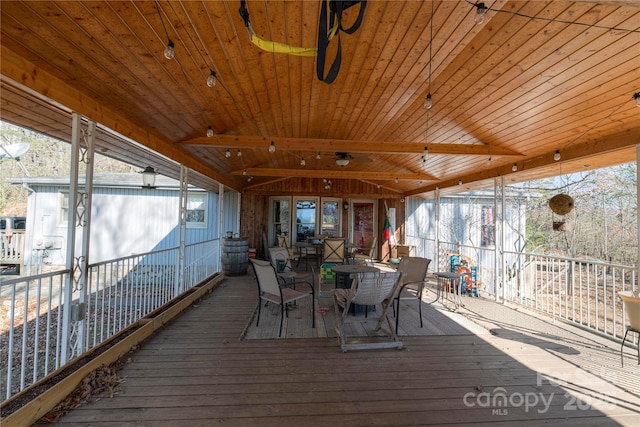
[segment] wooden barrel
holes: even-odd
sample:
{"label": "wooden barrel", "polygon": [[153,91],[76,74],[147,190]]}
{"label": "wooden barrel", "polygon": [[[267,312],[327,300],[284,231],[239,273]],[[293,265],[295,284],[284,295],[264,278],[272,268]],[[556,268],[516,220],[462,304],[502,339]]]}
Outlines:
{"label": "wooden barrel", "polygon": [[222,258],[221,256],[223,271],[226,275],[246,275],[248,264],[248,243],[246,238],[223,238]]}

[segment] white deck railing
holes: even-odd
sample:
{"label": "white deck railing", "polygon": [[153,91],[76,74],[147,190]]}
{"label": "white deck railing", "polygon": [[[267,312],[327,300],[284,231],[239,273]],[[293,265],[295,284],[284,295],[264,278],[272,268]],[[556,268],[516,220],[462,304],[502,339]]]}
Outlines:
{"label": "white deck railing", "polygon": [[[462,254],[473,261],[478,268],[478,280],[481,284],[480,291],[483,295],[517,304],[546,314],[554,318],[563,320],[616,340],[621,340],[625,330],[627,320],[623,305],[618,293],[627,290],[634,291],[637,287],[637,269],[633,267],[610,263],[598,260],[579,259],[539,254],[506,251],[502,252],[502,259],[496,259],[496,250],[491,247],[477,247],[442,241],[437,244],[434,240],[412,236],[407,238],[407,243],[417,247],[417,255],[439,260],[439,265],[433,264],[431,271],[450,271],[449,256],[457,253]],[[632,345],[638,345],[638,338],[634,336]]]}
{"label": "white deck railing", "polygon": [[209,241],[187,245],[182,253],[177,247],[89,265],[87,271],[86,289],[73,289],[69,310],[71,319],[69,331],[64,331],[65,294],[74,281],[68,269],[32,276],[3,280],[0,287],[0,389],[4,391],[6,399],[65,364],[63,348],[67,346],[71,359],[106,340],[177,296],[220,271],[219,238]]}

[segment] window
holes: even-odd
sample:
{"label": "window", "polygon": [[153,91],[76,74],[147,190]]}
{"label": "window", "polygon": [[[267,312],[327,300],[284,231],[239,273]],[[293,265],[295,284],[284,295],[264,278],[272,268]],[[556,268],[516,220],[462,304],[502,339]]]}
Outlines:
{"label": "window", "polygon": [[338,237],[342,236],[341,223],[341,199],[336,199],[322,198],[322,211],[321,236]]}
{"label": "window", "polygon": [[481,246],[491,246],[495,245],[495,223],[494,206],[482,206],[481,217]]}
{"label": "window", "polygon": [[57,222],[58,226],[65,226],[68,224],[69,206],[69,195],[68,191],[60,191],[58,194],[58,211]]}
{"label": "window", "polygon": [[275,197],[270,199],[271,212],[270,210],[269,245],[272,246],[278,246],[278,242],[277,235],[289,236],[290,218],[290,200],[288,197],[284,198],[279,198]]}
{"label": "window", "polygon": [[300,198],[295,201],[295,205],[296,211],[295,215],[296,221],[296,242],[306,241],[310,237],[317,236],[316,228],[317,218],[317,198],[307,199]]}
{"label": "window", "polygon": [[191,193],[191,192],[187,194],[186,228],[207,228],[207,194],[203,193]]}

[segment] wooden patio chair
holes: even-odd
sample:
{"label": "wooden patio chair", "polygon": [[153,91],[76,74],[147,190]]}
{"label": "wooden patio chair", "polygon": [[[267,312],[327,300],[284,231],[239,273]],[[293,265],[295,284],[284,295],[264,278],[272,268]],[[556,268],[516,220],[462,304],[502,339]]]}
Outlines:
{"label": "wooden patio chair", "polygon": [[369,236],[366,240],[363,247],[358,249],[354,255],[354,259],[358,260],[357,259],[369,261],[373,261],[373,256],[377,242],[377,238],[373,236]]}
{"label": "wooden patio chair", "polygon": [[270,262],[256,259],[250,259],[258,285],[259,290],[258,309],[256,326],[259,326],[260,315],[262,302],[276,304],[280,306],[280,320],[279,337],[281,337],[285,313],[288,318],[288,312],[286,309],[286,305],[307,297],[311,297],[311,307],[312,327],[315,328],[315,318],[314,314],[315,294],[313,285],[308,282],[297,282],[304,283],[309,286],[311,292],[302,292],[282,285],[278,278],[275,267]]}
{"label": "wooden patio chair", "polygon": [[[402,348],[403,344],[398,338],[390,319],[388,309],[391,304],[382,305],[383,301],[392,301],[401,282],[402,273],[396,271],[392,272],[358,273],[353,281],[350,289],[336,289],[333,295],[334,305],[336,316],[336,331],[338,335],[338,341],[342,351],[388,348]],[[373,340],[364,340],[360,337],[348,336],[345,329],[346,324],[362,320],[350,315],[350,307],[355,304],[369,306],[380,306],[381,310],[373,313],[380,313],[375,329],[376,331],[380,330],[388,335],[389,340],[380,340],[378,336]],[[386,322],[388,330],[382,329],[382,325]],[[374,316],[370,320],[377,320]]]}
{"label": "wooden patio chair", "polygon": [[[621,346],[621,353],[622,367],[624,367],[624,358],[623,351],[628,332],[634,332],[640,335],[640,293],[636,292],[636,293],[629,291],[623,291],[618,293],[622,300],[626,312],[626,316],[629,323],[626,328],[623,340]],[[640,345],[638,345],[638,363],[640,366]]]}
{"label": "wooden patio chair", "polygon": [[[398,329],[400,310],[400,300],[415,299],[417,297],[420,322],[420,327],[423,328],[422,309],[422,296],[426,286],[427,280],[427,273],[431,260],[426,258],[418,257],[412,257],[404,256],[400,261],[398,269],[403,275],[402,283],[394,300],[395,304],[396,321],[395,332],[397,333]],[[415,292],[415,296],[403,296],[403,291],[409,289]]]}

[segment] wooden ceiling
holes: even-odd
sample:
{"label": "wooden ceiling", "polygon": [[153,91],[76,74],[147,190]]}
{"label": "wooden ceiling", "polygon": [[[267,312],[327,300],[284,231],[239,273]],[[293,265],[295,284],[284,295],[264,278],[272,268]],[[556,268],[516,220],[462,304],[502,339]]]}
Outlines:
{"label": "wooden ceiling", "polygon": [[[477,7],[467,1],[368,1],[361,26],[354,34],[340,33],[342,60],[337,79],[328,85],[316,77],[316,58],[268,52],[252,44],[239,12],[240,1],[1,1],[1,118],[69,141],[72,110],[100,124],[97,150],[142,167],[152,165],[161,173],[177,178],[176,161],[190,167],[202,187],[214,180],[237,190],[268,188],[269,183],[301,177],[362,180],[395,192],[399,197],[458,186],[459,180],[468,186],[502,175],[519,180],[636,160],[634,146],[640,142],[640,111],[632,96],[640,90],[640,7],[637,1],[488,1],[483,24],[474,23]],[[254,32],[266,39],[294,46],[316,48],[321,1],[260,1],[246,2]],[[351,7],[344,12],[345,27],[354,21],[360,6]],[[350,153],[351,161],[344,168],[335,163],[336,152]],[[169,38],[175,45],[175,58],[167,61],[163,54]],[[212,69],[219,79],[213,88],[205,83]],[[328,63],[336,53],[336,36],[329,44]],[[427,112],[423,102],[429,92],[434,106]],[[560,150],[561,160],[554,161],[555,150]],[[210,125],[215,136],[205,136]],[[273,140],[276,152],[267,150]]]}

